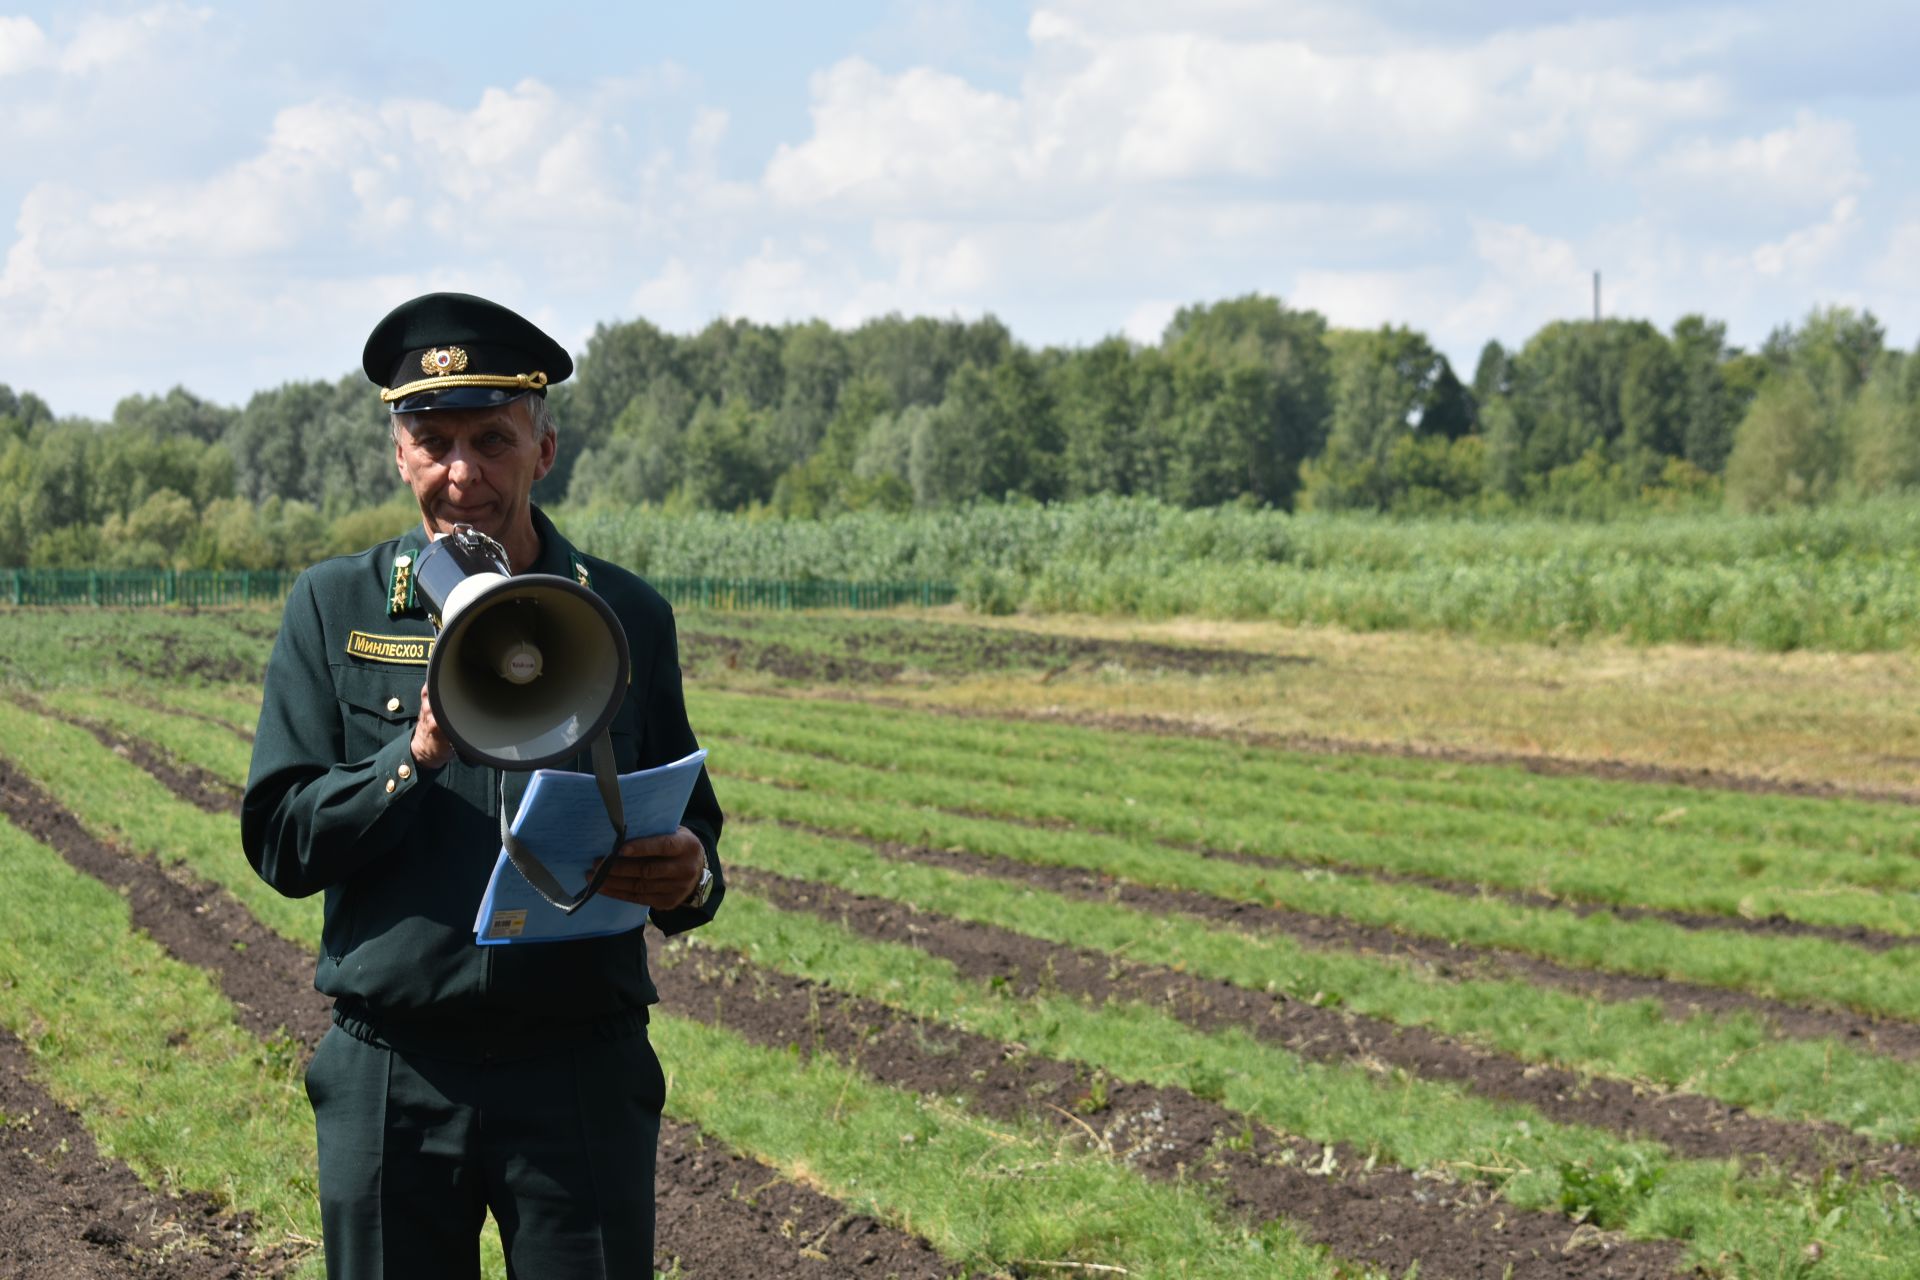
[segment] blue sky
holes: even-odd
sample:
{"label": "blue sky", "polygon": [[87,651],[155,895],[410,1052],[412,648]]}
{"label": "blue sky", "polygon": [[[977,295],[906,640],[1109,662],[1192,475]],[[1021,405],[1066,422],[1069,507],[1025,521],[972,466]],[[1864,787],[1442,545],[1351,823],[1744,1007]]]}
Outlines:
{"label": "blue sky", "polygon": [[0,3],[0,381],[42,393],[59,412],[104,415],[121,396],[179,385],[230,404],[286,379],[346,373],[374,320],[408,295],[442,287],[485,293],[524,310],[577,350],[598,323],[642,316],[684,333],[718,316],[855,322],[888,312],[1000,317],[1028,343],[1087,343],[1116,332],[1151,342],[1177,306],[1262,290],[1355,326],[1403,323],[1426,331],[1468,371],[1486,337],[1518,343],[1549,319],[1588,312],[1592,270],[1604,272],[1606,311],[1667,324],[1693,310],[1723,319],[1741,344],[1826,303],[1871,308],[1903,348],[1920,339],[1920,181],[1911,139],[1920,120],[1920,17],[1896,2],[1599,5],[1357,0],[1318,3],[884,0],[821,6],[732,3],[579,6],[549,16],[503,4],[125,4],[6,7]]}

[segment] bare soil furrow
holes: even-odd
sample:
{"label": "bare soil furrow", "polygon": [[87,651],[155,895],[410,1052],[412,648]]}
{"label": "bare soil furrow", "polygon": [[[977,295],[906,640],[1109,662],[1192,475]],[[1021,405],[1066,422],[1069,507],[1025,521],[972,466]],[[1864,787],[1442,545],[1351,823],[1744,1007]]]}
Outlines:
{"label": "bare soil furrow", "polygon": [[1679,1267],[1680,1245],[1632,1242],[1553,1215],[1515,1210],[1482,1186],[1372,1164],[1365,1152],[1342,1144],[1329,1147],[1278,1134],[1189,1092],[1091,1077],[1084,1068],[921,1019],[801,979],[756,967],[738,952],[674,945],[663,962],[675,1005],[757,1042],[848,1061],[886,1084],[925,1094],[965,1094],[973,1111],[998,1118],[1040,1122],[1085,1149],[1099,1151],[1159,1180],[1201,1180],[1215,1187],[1232,1213],[1253,1224],[1283,1218],[1337,1255],[1402,1274],[1442,1277],[1553,1280],[1672,1276]]}
{"label": "bare soil furrow", "polygon": [[0,1275],[38,1280],[227,1280],[284,1274],[298,1258],[296,1250],[255,1250],[252,1224],[245,1216],[226,1213],[208,1196],[168,1196],[147,1188],[125,1164],[103,1157],[77,1115],[55,1102],[32,1078],[30,1054],[18,1039],[0,1028]]}
{"label": "bare soil furrow", "polygon": [[[1878,952],[1911,948],[1920,957],[1920,938],[1871,929],[1861,925],[1825,925],[1796,921],[1781,915],[1756,918],[1609,903],[1560,895],[1509,889],[1455,878],[1223,848],[1172,839],[1153,840],[1152,844],[1209,859],[1288,871],[1326,873],[1374,883],[1414,885],[1464,898],[1503,901],[1526,907],[1569,911],[1580,918],[1605,914],[1624,920],[1656,920],[1697,932],[1729,932],[1771,937],[1810,937],[1839,942]],[[1024,817],[987,809],[921,806],[925,811],[1040,830],[1085,832],[1096,836],[1116,833],[1080,827],[1066,820]],[[791,791],[810,789],[785,778],[741,775],[761,784]],[[835,766],[859,770],[870,767],[846,762],[824,752],[799,753]]]}
{"label": "bare soil furrow", "polygon": [[876,840],[854,833],[802,824],[770,824],[861,844],[885,856],[1018,881],[1084,900],[1115,902],[1154,912],[1174,910],[1207,923],[1285,934],[1309,946],[1405,957],[1431,966],[1438,976],[1509,979],[1557,988],[1586,997],[1612,1001],[1657,1000],[1672,1018],[1747,1011],[1763,1019],[1782,1037],[1831,1038],[1895,1058],[1920,1060],[1920,1024],[1875,1017],[1843,1009],[1817,1009],[1701,983],[1585,970],[1522,953],[1404,934],[1390,928],[1260,904],[1229,900],[1190,890],[1139,886],[1081,868],[1044,866],[997,855],[960,852]]}
{"label": "bare soil furrow", "polygon": [[663,1117],[656,1167],[656,1267],[695,1279],[738,1280],[742,1277],[815,1277],[824,1280],[857,1275],[902,1280],[938,1280],[960,1274],[962,1268],[943,1258],[925,1240],[898,1230],[725,1148],[695,1127]]}
{"label": "bare soil furrow", "polygon": [[[658,1164],[657,1237],[660,1260],[680,1258],[682,1274],[693,1277],[874,1275],[929,1280],[959,1271],[923,1240],[869,1218],[702,1137],[697,1128],[664,1120]],[[0,813],[60,853],[73,867],[126,893],[135,923],[177,959],[213,974],[244,1026],[263,1039],[291,1033],[309,1052],[330,1024],[329,1001],[312,988],[313,955],[266,929],[220,888],[92,838],[73,815],[0,757]],[[52,1278],[255,1276],[259,1271],[121,1270],[46,1272]],[[4,1269],[7,1241],[28,1231],[32,1218],[16,1215],[5,1186],[0,1184],[0,1275],[17,1274]],[[91,1200],[47,1211],[72,1223],[87,1214]],[[0,1117],[17,1114],[0,1091]]]}
{"label": "bare soil furrow", "polygon": [[841,922],[866,937],[906,944],[947,960],[972,980],[1004,982],[1021,994],[1047,990],[1097,1002],[1112,998],[1139,1000],[1203,1031],[1242,1029],[1311,1061],[1356,1065],[1383,1072],[1396,1067],[1424,1079],[1456,1082],[1481,1096],[1529,1105],[1551,1120],[1659,1141],[1681,1156],[1760,1159],[1809,1175],[1832,1169],[1866,1178],[1888,1177],[1920,1190],[1920,1152],[1872,1142],[1831,1125],[1788,1122],[1754,1114],[1713,1099],[1533,1063],[1428,1031],[1157,967],[1134,964],[1107,953],[1049,943],[991,925],[963,922],[882,899],[738,865],[729,872],[732,882],[781,906]]}
{"label": "bare soil furrow", "polygon": [[131,688],[102,690],[128,705],[162,713],[194,719],[218,728],[251,745],[255,736],[252,730],[210,714],[186,709],[163,701]]}
{"label": "bare soil furrow", "polygon": [[[1623,920],[1655,920],[1696,932],[1729,932],[1771,937],[1810,937],[1843,943],[1878,952],[1912,948],[1920,957],[1920,938],[1851,925],[1824,925],[1793,920],[1781,915],[1756,918],[1609,903],[1544,893],[1516,890],[1454,878],[1344,864],[1327,863],[1254,852],[1233,850],[1176,840],[1156,840],[1160,846],[1210,859],[1290,871],[1331,872],[1345,877],[1377,883],[1414,885],[1465,898],[1505,901],[1524,907],[1563,910],[1581,918],[1604,914]],[[1085,830],[1070,823],[1038,820],[975,809],[938,809],[962,817],[1001,822],[1042,830]],[[771,785],[785,785],[777,780],[764,779]]]}
{"label": "bare soil furrow", "polygon": [[27,711],[84,730],[110,750],[129,759],[181,799],[206,812],[233,815],[239,813],[240,795],[238,788],[210,771],[176,758],[143,740],[123,733],[112,727],[81,716],[68,714],[49,707],[29,695],[15,691],[10,699]]}
{"label": "bare soil furrow", "polygon": [[1635,761],[1472,749],[1417,742],[1386,742],[1297,734],[1273,734],[1226,727],[1206,722],[1159,716],[1005,708],[983,709],[944,706],[844,689],[818,688],[796,693],[779,690],[756,690],[757,695],[853,702],[965,719],[1063,724],[1118,733],[1212,739],[1300,754],[1373,756],[1519,768],[1536,775],[1677,786],[1691,789],[1815,798],[1846,798],[1920,806],[1920,788],[1864,786],[1803,779],[1773,778],[1704,767],[1669,766]]}
{"label": "bare soil furrow", "polygon": [[56,851],[76,869],[119,890],[126,896],[133,922],[172,955],[215,976],[243,1026],[263,1038],[289,1033],[310,1049],[329,1026],[328,1002],[312,986],[314,956],[262,926],[225,891],[200,881],[182,868],[164,868],[152,859],[104,843],[85,830],[76,817],[5,759],[0,757],[0,814]]}

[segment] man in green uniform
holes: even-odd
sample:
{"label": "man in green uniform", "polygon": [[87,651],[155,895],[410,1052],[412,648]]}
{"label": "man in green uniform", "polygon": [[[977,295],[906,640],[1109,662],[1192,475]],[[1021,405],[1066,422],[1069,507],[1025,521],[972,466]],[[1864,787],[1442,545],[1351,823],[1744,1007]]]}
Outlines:
{"label": "man in green uniform", "polygon": [[[434,632],[409,571],[430,538],[467,523],[503,545],[515,573],[563,574],[600,595],[623,625],[631,650],[631,685],[609,733],[622,772],[677,760],[697,748],[686,718],[671,607],[635,575],[574,550],[530,499],[531,486],[551,468],[557,444],[543,389],[572,373],[569,354],[528,321],[501,306],[463,294],[432,294],[401,305],[373,330],[362,364],[392,410],[395,464],[420,505],[421,526],[367,551],[314,565],[293,586],[269,666],[242,818],[244,849],[259,875],[286,896],[326,895],[316,987],[334,998],[334,1022],[307,1071],[319,1138],[319,1177],[328,1275],[338,1280],[476,1276],[483,1214],[496,1217],[515,1278],[651,1276],[654,1156],[665,1082],[646,1035],[647,1007],[658,998],[648,973],[644,932],[541,945],[476,946],[474,914],[501,847],[496,771],[462,762],[428,704],[422,681]],[[646,905],[666,935],[707,923],[724,893],[716,851],[723,817],[704,771],[677,832],[623,843],[601,893]],[[526,776],[507,775],[506,805],[516,807]]]}

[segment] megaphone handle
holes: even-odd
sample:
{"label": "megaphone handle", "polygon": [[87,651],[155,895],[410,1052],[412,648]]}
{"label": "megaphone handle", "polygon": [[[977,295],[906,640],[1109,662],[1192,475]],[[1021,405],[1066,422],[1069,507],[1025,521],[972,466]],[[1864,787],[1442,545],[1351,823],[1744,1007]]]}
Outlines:
{"label": "megaphone handle", "polygon": [[610,873],[619,847],[625,840],[624,807],[618,784],[617,766],[608,734],[603,730],[594,740],[591,750],[595,776],[613,829],[612,845],[585,888],[576,896],[567,894],[548,870],[512,833],[506,807],[504,772],[499,773],[497,781],[502,844],[512,864],[543,899],[567,915],[573,914],[597,893]]}

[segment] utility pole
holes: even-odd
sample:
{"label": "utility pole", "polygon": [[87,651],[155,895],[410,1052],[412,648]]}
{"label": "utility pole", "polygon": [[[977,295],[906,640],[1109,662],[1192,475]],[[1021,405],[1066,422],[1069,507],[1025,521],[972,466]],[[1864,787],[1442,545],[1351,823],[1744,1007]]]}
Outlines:
{"label": "utility pole", "polygon": [[1601,321],[1601,272],[1596,269],[1593,273],[1593,319],[1596,325]]}

